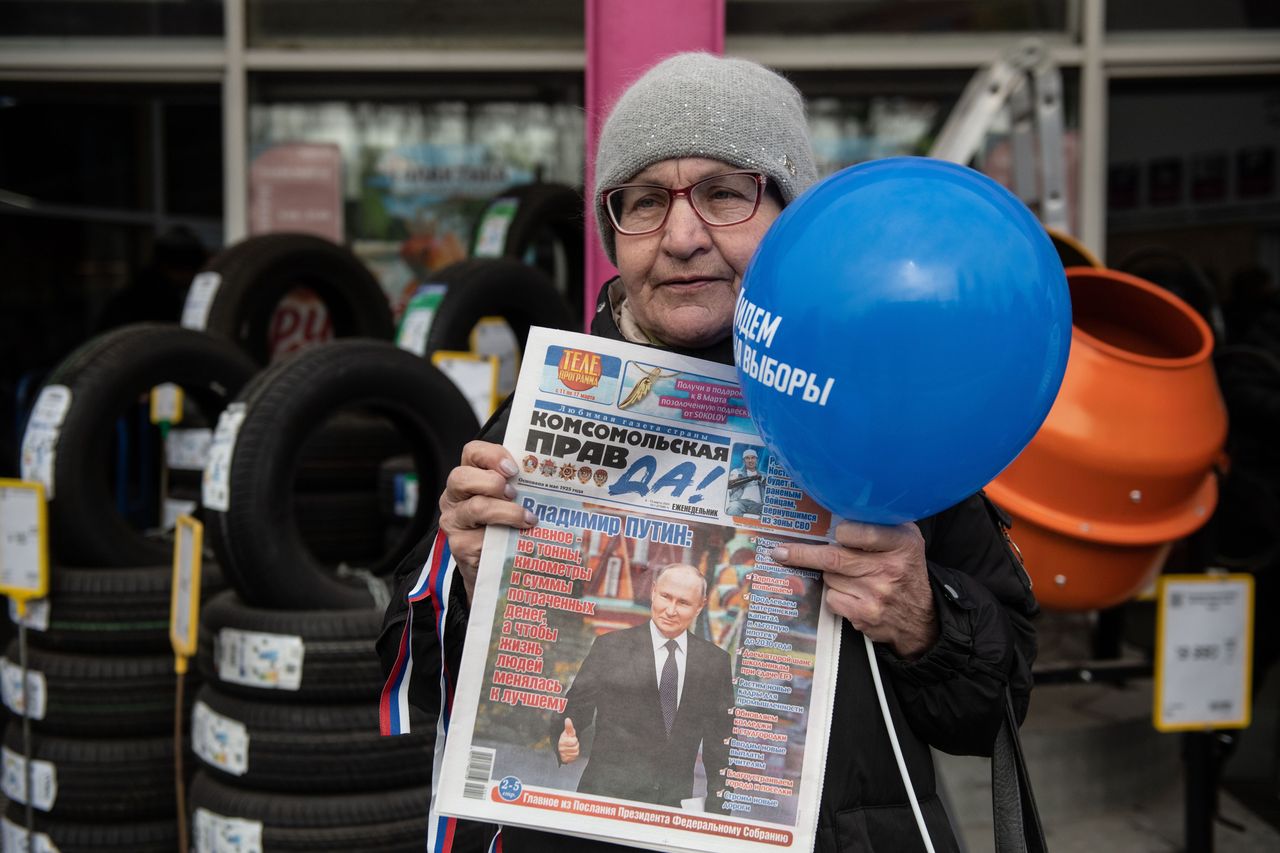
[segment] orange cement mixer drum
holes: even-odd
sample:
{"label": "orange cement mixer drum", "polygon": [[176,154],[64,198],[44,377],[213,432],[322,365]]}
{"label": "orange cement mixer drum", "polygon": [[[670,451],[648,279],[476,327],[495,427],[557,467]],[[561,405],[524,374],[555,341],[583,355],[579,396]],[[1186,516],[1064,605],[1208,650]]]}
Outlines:
{"label": "orange cement mixer drum", "polygon": [[1211,362],[1213,335],[1204,320],[1186,303],[1150,282],[1114,270],[1075,266],[1066,270],[1072,300],[1073,334],[1064,382],[1045,423],[1021,455],[987,487],[988,494],[1015,517],[1014,533],[1041,604],[1050,609],[1083,610],[1115,606],[1142,590],[1160,569],[1171,543],[1201,527],[1210,517],[1218,499],[1214,467],[1226,439],[1227,419]]}

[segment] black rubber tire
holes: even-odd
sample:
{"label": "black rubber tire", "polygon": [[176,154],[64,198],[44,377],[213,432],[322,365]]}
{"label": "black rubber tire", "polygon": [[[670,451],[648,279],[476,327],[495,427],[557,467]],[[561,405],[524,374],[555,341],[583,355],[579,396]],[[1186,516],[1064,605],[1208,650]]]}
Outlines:
{"label": "black rubber tire", "polygon": [[329,311],[335,337],[367,337],[390,341],[395,330],[387,297],[370,271],[350,250],[312,234],[277,233],[250,237],[225,249],[208,262],[202,272],[217,273],[222,279],[209,308],[204,330],[234,342],[262,366],[269,362],[269,325],[276,306],[295,287],[304,286],[314,291]]}
{"label": "black rubber tire", "polygon": [[[46,631],[30,630],[28,636],[31,646],[57,651],[102,654],[162,654],[171,649],[169,636],[172,578],[171,565],[126,569],[77,569],[55,566],[50,570],[49,625]],[[225,586],[219,567],[212,560],[205,560],[201,573],[201,600],[206,601]]]}
{"label": "black rubber tire", "polygon": [[[490,205],[503,199],[515,199],[517,206],[506,232],[500,256],[524,262],[531,249],[536,253],[532,264],[546,273],[571,308],[581,309],[583,302],[584,276],[584,204],[581,192],[567,185],[552,183],[534,183],[512,187],[495,196]],[[563,282],[556,281],[556,263],[542,251],[546,246],[548,236],[563,248],[562,266]],[[481,257],[477,252],[486,211],[478,219],[472,242],[471,257]]]}
{"label": "black rubber tire", "polygon": [[[32,728],[42,732],[80,737],[107,737],[157,734],[173,730],[176,679],[173,654],[129,656],[99,655],[73,655],[40,649],[28,644],[28,669],[42,675],[45,683],[46,707],[42,719],[32,719]],[[15,666],[19,661],[18,641],[14,639],[7,647],[5,658]],[[185,704],[190,707],[195,686],[188,677]]]}
{"label": "black rubber tire", "polygon": [[[130,821],[171,816],[175,808],[173,735],[157,737],[97,739],[68,738],[32,733],[32,757],[38,761],[48,761],[54,765],[57,784],[56,798],[47,813],[51,817],[85,821]],[[19,756],[23,754],[22,729],[17,720],[11,720],[4,733],[4,746]]]}
{"label": "black rubber tire", "polygon": [[179,469],[168,469],[168,497],[176,499],[180,497],[185,498],[194,496],[199,501],[202,479],[202,471]]}
{"label": "black rubber tire", "polygon": [[[50,819],[38,811],[33,811],[33,822],[36,833],[46,835],[60,853],[171,853],[179,847],[177,822],[171,818],[165,820],[86,823]],[[25,811],[22,806],[10,804],[3,818],[25,833]]]}
{"label": "black rubber tire", "polygon": [[427,356],[439,350],[470,350],[470,334],[479,321],[486,316],[500,316],[508,323],[518,342],[521,353],[525,348],[530,327],[534,325],[573,331],[581,330],[580,312],[574,312],[542,271],[510,259],[500,258],[485,258],[464,261],[446,268],[437,274],[437,280],[447,283],[448,287],[436,311],[427,337],[426,350]]}
{"label": "black rubber tire", "polygon": [[301,450],[295,482],[296,489],[323,491],[364,489],[371,491],[377,487],[380,467],[387,458],[405,454],[408,448],[405,441],[392,423],[383,418],[357,411],[341,411],[311,433]]}
{"label": "black rubber tire", "polygon": [[[229,469],[229,505],[226,512],[205,507],[206,533],[228,578],[246,602],[259,606],[292,609],[364,608],[375,601],[368,588],[336,578],[308,551],[296,520],[293,484],[300,448],[315,426],[342,409],[361,409],[391,420],[410,447],[425,491],[438,494],[448,473],[457,463],[462,447],[479,429],[469,404],[452,382],[426,361],[385,342],[350,340],[335,342],[298,353],[263,372],[241,398],[246,408]],[[435,515],[429,503],[421,505],[412,523],[413,537],[422,538]],[[405,555],[394,551],[365,566],[376,575],[388,574]]]}
{"label": "black rubber tire", "polygon": [[48,505],[51,549],[61,564],[83,566],[122,567],[163,563],[172,557],[171,545],[147,536],[130,525],[117,509],[110,485],[110,450],[114,419],[157,384],[176,383],[207,417],[216,417],[256,371],[254,363],[226,343],[203,333],[164,324],[135,324],[106,333],[67,358],[51,374],[46,385],[65,385],[71,390],[71,401],[58,435],[52,473],[54,493]]}
{"label": "black rubber tire", "polygon": [[387,521],[383,533],[384,548],[389,551],[398,550],[412,550],[414,543],[406,543],[408,536],[408,526],[403,519]]}
{"label": "black rubber tire", "polygon": [[[203,771],[196,774],[189,796],[193,828],[198,828],[201,821],[198,812],[203,809],[215,815],[261,823],[262,853],[421,853],[425,846],[430,787],[421,787],[395,791],[358,792],[330,795],[291,796],[238,789],[221,783]],[[454,846],[456,851],[480,849]]]}
{"label": "black rubber tire", "polygon": [[[196,663],[203,678],[223,693],[258,700],[282,702],[376,702],[384,680],[374,642],[381,631],[382,612],[371,608],[360,610],[299,611],[269,610],[247,606],[230,590],[207,601],[202,610]],[[296,691],[223,680],[218,673],[226,652],[221,634],[225,630],[282,635],[301,638],[304,650],[300,684]]]}
{"label": "black rubber tire", "polygon": [[375,490],[362,491],[320,492],[300,492],[295,494],[295,514],[301,535],[311,555],[322,565],[329,567],[343,563],[360,568],[382,559],[384,551],[384,521],[379,510],[379,497]]}
{"label": "black rubber tire", "polygon": [[374,701],[343,705],[315,705],[250,701],[224,694],[207,686],[200,690],[196,704],[244,726],[248,739],[244,772],[237,776],[200,757],[200,737],[193,731],[193,744],[206,772],[227,784],[262,791],[306,793],[333,793],[396,789],[430,784],[434,727],[422,712],[414,712],[413,734],[382,738],[379,731],[379,707]]}

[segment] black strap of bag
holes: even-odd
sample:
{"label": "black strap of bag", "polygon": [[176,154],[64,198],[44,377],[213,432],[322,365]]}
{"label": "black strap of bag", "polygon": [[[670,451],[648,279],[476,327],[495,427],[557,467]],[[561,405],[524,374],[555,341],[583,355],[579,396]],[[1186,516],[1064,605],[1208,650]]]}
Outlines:
{"label": "black strap of bag", "polygon": [[992,758],[992,789],[995,847],[996,853],[1047,853],[1047,847],[1018,735],[1018,728],[1010,694],[1006,687],[1004,717],[996,738]]}

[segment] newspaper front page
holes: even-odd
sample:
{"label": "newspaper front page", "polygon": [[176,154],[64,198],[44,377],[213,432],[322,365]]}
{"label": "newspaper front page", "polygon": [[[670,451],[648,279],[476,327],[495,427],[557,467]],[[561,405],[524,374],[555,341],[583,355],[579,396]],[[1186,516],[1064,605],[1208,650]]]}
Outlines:
{"label": "newspaper front page", "polygon": [[518,462],[517,501],[537,515],[540,523],[526,531],[491,526],[486,535],[437,794],[441,813],[664,850],[701,851],[810,850],[813,846],[835,683],[839,623],[823,602],[820,573],[777,565],[768,556],[777,543],[826,538],[832,517],[798,489],[760,440],[745,410],[732,367],[584,335],[536,328],[530,332],[504,443]]}

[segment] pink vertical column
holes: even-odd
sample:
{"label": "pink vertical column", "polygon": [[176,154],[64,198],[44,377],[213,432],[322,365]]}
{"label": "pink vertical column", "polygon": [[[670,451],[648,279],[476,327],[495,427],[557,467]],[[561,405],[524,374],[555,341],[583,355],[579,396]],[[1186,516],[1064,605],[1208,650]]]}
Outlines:
{"label": "pink vertical column", "polygon": [[594,164],[597,138],[613,103],[625,88],[659,60],[679,52],[699,50],[722,54],[724,45],[725,0],[585,0],[585,40],[586,44],[585,93],[586,98],[585,267],[584,328],[589,329],[599,288],[617,273],[599,246],[594,215]]}

